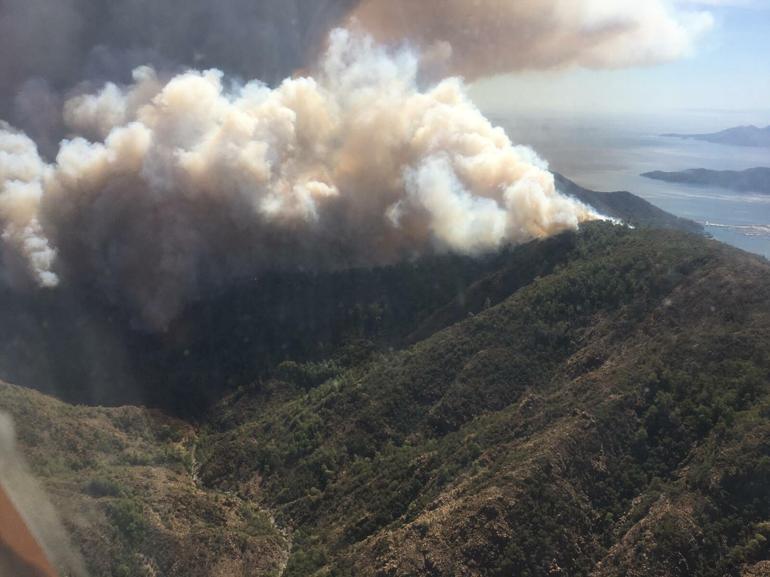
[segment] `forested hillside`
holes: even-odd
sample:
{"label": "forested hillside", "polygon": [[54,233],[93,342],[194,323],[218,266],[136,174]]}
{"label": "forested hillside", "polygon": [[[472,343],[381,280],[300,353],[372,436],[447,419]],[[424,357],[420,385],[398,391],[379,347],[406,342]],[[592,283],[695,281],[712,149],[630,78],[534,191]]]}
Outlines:
{"label": "forested hillside", "polygon": [[[379,305],[370,327],[358,319],[331,344],[281,359],[218,403],[192,426],[142,409],[96,409],[72,407],[16,387],[2,388],[3,406],[29,425],[22,427],[21,442],[56,499],[95,576],[112,574],[102,560],[120,550],[121,567],[135,575],[201,575],[165,553],[189,551],[200,535],[204,566],[217,575],[535,576],[540,575],[764,575],[770,558],[770,270],[768,262],[695,235],[674,231],[640,230],[600,223],[542,242],[532,243],[474,265],[473,273],[459,274],[457,260],[429,271],[438,286],[460,277],[462,290],[425,289]],[[89,522],[117,528],[100,542],[89,538]],[[85,518],[75,512],[85,502],[94,514]],[[82,446],[88,435],[103,441]],[[187,516],[201,533],[189,532]],[[161,535],[170,545],[156,547]]]}

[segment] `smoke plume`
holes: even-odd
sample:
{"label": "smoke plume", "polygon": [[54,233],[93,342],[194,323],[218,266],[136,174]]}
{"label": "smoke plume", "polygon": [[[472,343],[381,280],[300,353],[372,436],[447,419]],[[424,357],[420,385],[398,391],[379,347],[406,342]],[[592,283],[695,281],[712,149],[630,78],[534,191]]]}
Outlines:
{"label": "smoke plume", "polygon": [[678,9],[672,0],[647,0],[636,2],[604,0],[362,0],[353,16],[382,42],[408,38],[445,60],[448,69],[469,79],[528,69],[543,69],[576,65],[592,68],[611,68],[651,64],[677,59],[690,53],[697,38],[713,25],[710,13]]}
{"label": "smoke plume", "polygon": [[9,263],[24,262],[40,284],[54,286],[62,277],[86,279],[138,312],[149,325],[162,328],[186,302],[216,283],[274,268],[324,269],[383,264],[432,252],[478,253],[577,227],[580,222],[599,217],[592,209],[558,193],[544,163],[529,148],[514,146],[502,129],[493,127],[467,98],[461,80],[451,78],[422,90],[419,81],[420,61],[415,53],[405,48],[389,50],[363,36],[336,29],[314,76],[287,79],[274,89],[258,81],[235,85],[220,70],[188,71],[164,81],[150,68],[137,68],[131,85],[106,84],[101,90],[70,99],[64,106],[65,125],[78,136],[63,141],[53,164],[43,161],[31,139],[7,127],[0,130],[0,218]]}
{"label": "smoke plume", "polygon": [[[558,192],[544,162],[526,147],[515,146],[502,130],[491,125],[468,99],[462,79],[435,80],[449,72],[472,78],[485,74],[574,64],[599,67],[643,64],[682,56],[711,21],[708,14],[683,12],[665,0],[631,4],[604,0],[454,0],[409,2],[402,0],[135,0],[1,0],[0,15],[0,117],[16,126],[0,122],[0,280],[20,288],[82,282],[135,312],[148,327],[163,328],[189,300],[234,279],[255,276],[267,269],[325,269],[378,265],[433,252],[475,254],[572,228],[598,214]],[[329,29],[347,19],[354,32]],[[308,75],[290,77],[299,68]]]}

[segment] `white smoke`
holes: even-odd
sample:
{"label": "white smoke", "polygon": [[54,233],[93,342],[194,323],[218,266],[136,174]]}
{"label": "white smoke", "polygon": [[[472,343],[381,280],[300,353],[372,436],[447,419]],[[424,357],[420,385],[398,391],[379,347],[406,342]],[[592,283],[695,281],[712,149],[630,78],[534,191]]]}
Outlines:
{"label": "white smoke", "polygon": [[313,77],[289,78],[274,89],[256,81],[234,87],[219,70],[190,71],[162,82],[150,68],[137,69],[132,86],[106,85],[99,93],[80,96],[65,103],[64,119],[75,136],[61,144],[54,164],[43,163],[30,139],[7,128],[0,129],[0,216],[5,244],[24,256],[40,284],[55,285],[57,272],[73,277],[86,276],[116,298],[139,311],[146,322],[162,327],[183,304],[213,282],[275,268],[335,268],[383,264],[420,254],[450,251],[471,255],[570,229],[599,216],[589,207],[558,193],[546,165],[530,149],[513,145],[502,129],[494,127],[467,98],[462,81],[450,78],[423,90],[419,84],[419,57],[409,49],[388,50],[364,35],[335,30]]}
{"label": "white smoke", "polygon": [[43,286],[52,287],[58,285],[58,277],[52,271],[55,254],[43,232],[38,218],[45,180],[50,174],[51,168],[45,164],[39,156],[34,142],[24,135],[14,132],[6,125],[0,123],[0,222],[3,226],[0,230],[5,249],[11,248],[28,262],[37,282]]}
{"label": "white smoke", "polygon": [[612,68],[653,64],[678,59],[690,53],[699,37],[713,26],[713,17],[709,12],[684,8],[674,0],[397,0],[362,0],[353,14],[355,19],[384,42],[408,38],[424,47],[444,53],[448,68],[470,79],[496,74],[576,65],[591,68]]}

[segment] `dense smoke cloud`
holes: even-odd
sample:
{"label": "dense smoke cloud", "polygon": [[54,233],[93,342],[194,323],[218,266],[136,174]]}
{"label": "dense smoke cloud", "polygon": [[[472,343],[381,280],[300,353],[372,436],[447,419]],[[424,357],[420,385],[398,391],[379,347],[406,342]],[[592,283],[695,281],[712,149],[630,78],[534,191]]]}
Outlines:
{"label": "dense smoke cloud", "polygon": [[419,86],[419,58],[409,49],[388,50],[367,37],[337,30],[313,76],[288,79],[273,89],[257,81],[233,86],[219,70],[185,72],[163,82],[151,68],[136,69],[133,83],[123,88],[109,83],[97,92],[72,98],[63,106],[67,129],[80,136],[63,141],[53,164],[40,159],[31,140],[7,127],[0,132],[0,214],[7,253],[22,256],[40,284],[53,285],[63,276],[92,279],[104,292],[136,309],[151,326],[162,327],[185,302],[214,283],[271,268],[330,268],[382,264],[438,250],[474,254],[577,227],[580,222],[598,217],[591,209],[555,191],[553,177],[531,149],[514,146],[502,129],[493,127],[467,98],[461,81],[450,78],[424,90]]}
{"label": "dense smoke cloud", "polygon": [[47,179],[50,169],[39,156],[34,142],[28,136],[13,131],[6,125],[0,122],[0,224],[2,222],[3,260],[10,279],[24,279],[18,272],[24,269],[25,264],[29,265],[38,283],[43,286],[52,287],[58,285],[58,278],[51,270],[55,254],[42,232],[38,215],[43,193],[43,183]]}
{"label": "dense smoke cloud", "polygon": [[645,0],[639,1],[601,0],[363,0],[354,13],[355,18],[382,42],[408,38],[444,58],[449,69],[470,78],[530,69],[538,69],[577,65],[593,68],[610,68],[651,64],[680,58],[690,52],[697,38],[712,26],[713,20],[710,13],[678,9],[672,0]]}

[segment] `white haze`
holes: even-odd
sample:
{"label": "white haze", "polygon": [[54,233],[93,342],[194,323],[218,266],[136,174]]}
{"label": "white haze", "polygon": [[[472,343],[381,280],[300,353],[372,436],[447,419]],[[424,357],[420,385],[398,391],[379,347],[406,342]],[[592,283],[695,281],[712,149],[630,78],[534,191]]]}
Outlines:
{"label": "white haze", "polygon": [[292,268],[323,269],[384,264],[427,253],[448,251],[472,255],[575,228],[582,222],[599,217],[591,208],[558,193],[544,162],[530,149],[513,145],[502,129],[494,127],[470,101],[460,80],[451,78],[421,89],[418,55],[407,49],[389,50],[363,36],[336,29],[313,76],[288,79],[273,89],[257,81],[233,87],[218,70],[189,71],[162,82],[151,68],[136,69],[134,83],[126,88],[108,84],[97,93],[80,96],[66,103],[63,117],[73,136],[61,144],[54,163],[43,162],[30,139],[8,127],[0,129],[0,217],[7,270],[18,270],[22,261],[40,285],[54,286],[63,278],[86,278],[138,313],[151,327],[162,328],[188,300],[213,283],[269,269]]}

